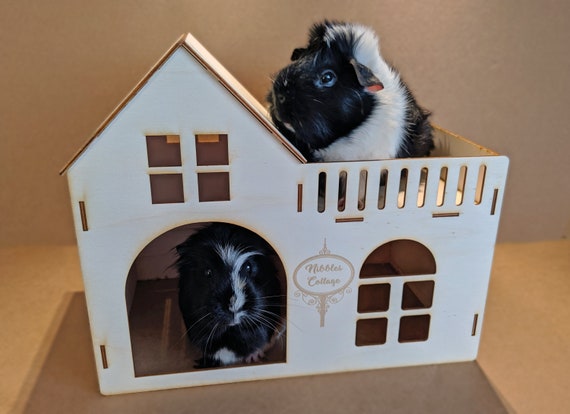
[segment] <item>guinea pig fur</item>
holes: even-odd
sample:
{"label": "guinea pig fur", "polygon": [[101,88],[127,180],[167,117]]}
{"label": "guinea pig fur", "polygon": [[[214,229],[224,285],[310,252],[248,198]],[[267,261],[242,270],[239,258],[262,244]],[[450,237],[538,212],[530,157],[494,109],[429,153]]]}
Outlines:
{"label": "guinea pig fur", "polygon": [[398,72],[383,59],[379,50],[379,41],[373,29],[357,24],[325,21],[311,27],[307,47],[295,49],[291,57],[292,62],[274,76],[272,88],[267,97],[271,118],[282,134],[296,146],[309,161],[344,161],[427,156],[434,147],[431,127],[428,120],[430,113],[419,106]]}
{"label": "guinea pig fur", "polygon": [[202,358],[198,360],[196,366],[202,368],[228,365],[245,362],[256,362],[264,357],[264,352],[272,343],[272,339],[281,324],[280,310],[282,297],[276,268],[271,258],[274,252],[266,242],[251,231],[235,225],[220,223],[214,223],[192,234],[188,239],[176,247],[179,257],[176,263],[179,275],[179,306],[186,326],[188,339],[202,351]]}

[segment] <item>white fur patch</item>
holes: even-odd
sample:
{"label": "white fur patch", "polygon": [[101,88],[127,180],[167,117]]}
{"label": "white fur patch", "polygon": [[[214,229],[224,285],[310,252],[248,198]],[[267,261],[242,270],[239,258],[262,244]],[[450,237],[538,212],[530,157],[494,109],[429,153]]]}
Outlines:
{"label": "white fur patch", "polygon": [[221,362],[221,364],[226,365],[233,364],[239,362],[241,359],[237,357],[237,355],[232,351],[226,348],[222,348],[216,352],[213,356],[213,358]]}
{"label": "white fur patch", "polygon": [[229,309],[234,315],[234,319],[233,324],[235,325],[240,323],[242,313],[241,310],[246,302],[246,296],[245,292],[246,280],[240,278],[240,270],[247,259],[253,256],[261,254],[260,252],[254,251],[245,252],[231,245],[224,246],[217,246],[216,250],[222,260],[231,270],[230,274],[233,293],[234,293],[230,299]]}
{"label": "white fur patch", "polygon": [[317,161],[331,162],[349,160],[365,160],[394,158],[401,146],[405,133],[405,117],[407,105],[407,100],[405,90],[401,84],[399,74],[387,64],[381,56],[378,37],[372,29],[355,24],[329,26],[325,34],[325,40],[332,41],[340,33],[351,33],[355,39],[354,57],[360,63],[368,67],[383,84],[385,89],[375,93],[378,103],[366,121],[347,136],[338,139],[326,148],[314,151],[313,155]]}

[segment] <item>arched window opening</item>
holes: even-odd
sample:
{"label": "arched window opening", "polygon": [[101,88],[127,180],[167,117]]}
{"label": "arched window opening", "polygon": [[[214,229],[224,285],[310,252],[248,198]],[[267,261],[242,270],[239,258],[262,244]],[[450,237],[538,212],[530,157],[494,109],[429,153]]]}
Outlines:
{"label": "arched window opening", "polygon": [[395,240],[385,244],[374,250],[365,261],[360,274],[360,278],[368,278],[388,276],[402,276],[413,275],[434,274],[436,271],[436,264],[433,254],[422,244],[412,240],[403,239],[401,240]]}

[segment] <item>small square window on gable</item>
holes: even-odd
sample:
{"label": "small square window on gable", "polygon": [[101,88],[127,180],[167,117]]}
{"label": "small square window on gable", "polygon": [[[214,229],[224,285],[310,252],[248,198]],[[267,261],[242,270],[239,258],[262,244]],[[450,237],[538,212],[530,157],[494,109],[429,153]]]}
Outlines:
{"label": "small square window on gable", "polygon": [[181,159],[180,136],[176,135],[157,135],[155,136],[146,136],[147,151],[148,159],[148,167],[174,167],[182,165]]}
{"label": "small square window on gable", "polygon": [[230,189],[229,172],[213,172],[211,173],[198,173],[198,184],[199,202],[218,201],[230,201]]}
{"label": "small square window on gable", "polygon": [[196,157],[198,166],[214,166],[229,165],[228,142],[228,134],[195,134],[196,148]]}
{"label": "small square window on gable", "polygon": [[184,196],[182,174],[150,174],[151,199],[153,204],[176,203],[184,203]]}

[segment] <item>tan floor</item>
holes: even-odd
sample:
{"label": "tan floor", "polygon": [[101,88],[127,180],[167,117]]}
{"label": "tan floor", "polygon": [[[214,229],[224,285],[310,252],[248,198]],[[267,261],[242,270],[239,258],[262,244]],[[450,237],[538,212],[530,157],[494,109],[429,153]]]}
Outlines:
{"label": "tan floor", "polygon": [[[570,363],[567,354],[570,343],[570,311],[566,303],[570,293],[570,241],[517,244],[504,244],[497,247],[478,363],[510,410],[519,413],[570,413],[570,400],[566,395],[570,385]],[[83,290],[76,247],[72,246],[59,247],[29,247],[0,249],[0,319],[3,323],[0,344],[0,413],[21,412],[25,406],[31,412],[28,400],[47,366],[57,366],[52,354],[52,345],[59,335],[70,309],[82,309],[79,291]],[[324,376],[319,383],[334,386],[355,378],[372,378],[370,372],[361,376]],[[94,388],[92,365],[86,364],[86,371],[78,374],[88,376],[87,386]],[[306,392],[302,395],[311,404],[308,408],[313,412],[319,405]],[[82,313],[77,329],[86,330],[86,321]],[[216,387],[209,387],[205,393],[215,397],[217,391]],[[460,369],[472,372],[477,376],[477,369],[469,366]],[[149,397],[132,396],[130,400],[146,401]],[[158,398],[175,394],[147,393]],[[446,367],[437,370],[438,376],[447,371]],[[424,371],[425,375],[433,375],[434,371]],[[56,408],[62,401],[53,401]]]}

